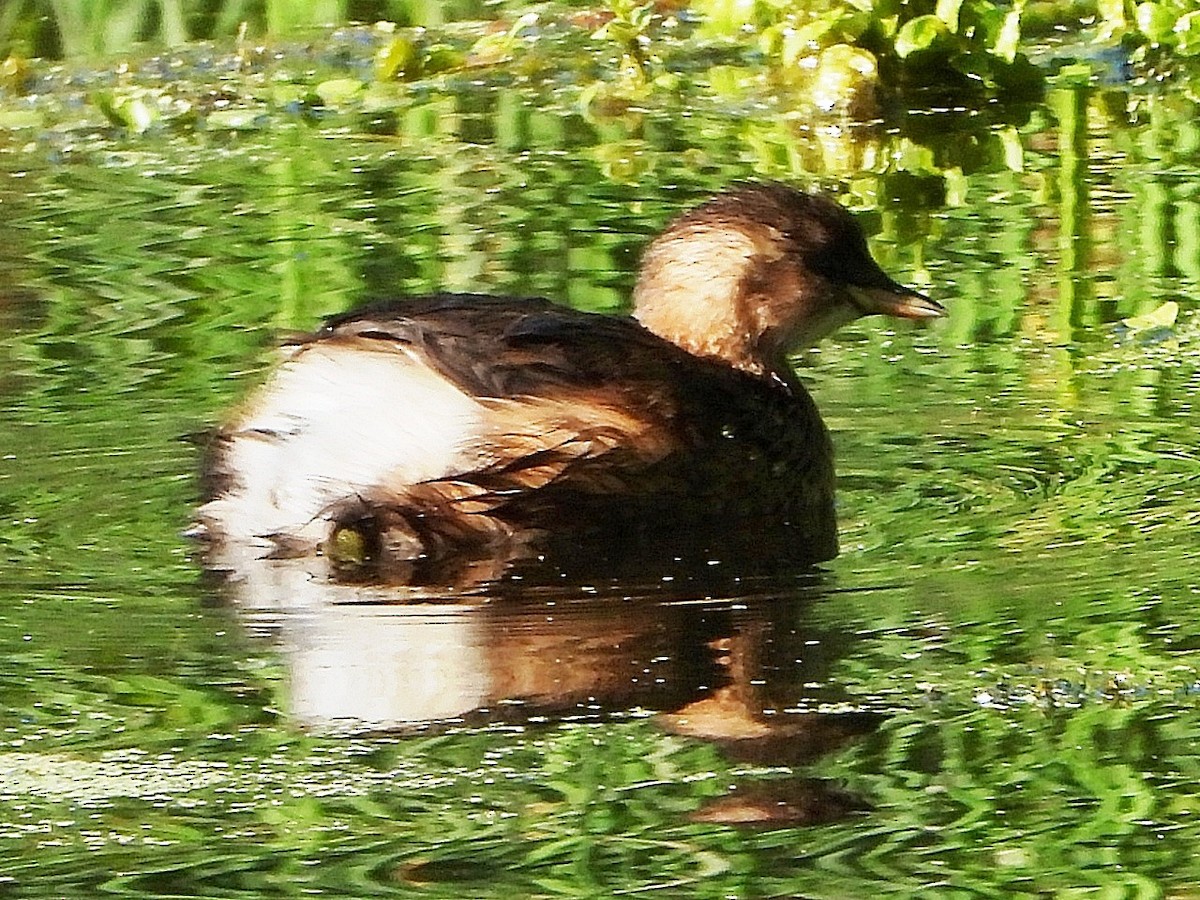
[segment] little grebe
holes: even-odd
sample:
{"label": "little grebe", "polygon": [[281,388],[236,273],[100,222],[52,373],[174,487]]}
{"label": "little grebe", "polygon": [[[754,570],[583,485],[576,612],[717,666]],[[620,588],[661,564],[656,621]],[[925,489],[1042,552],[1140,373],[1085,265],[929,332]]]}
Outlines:
{"label": "little grebe", "polygon": [[832,449],[818,411],[787,363],[787,355],[861,315],[884,313],[907,318],[938,317],[941,306],[890,279],[870,256],[863,234],[849,213],[834,201],[775,183],[733,188],[678,218],[647,248],[634,294],[634,318],[582,313],[538,299],[449,294],[370,305],[332,319],[316,333],[289,345],[285,362],[213,441],[206,473],[212,497],[199,511],[199,531],[214,544],[256,544],[289,554],[336,548],[349,533],[370,557],[408,580],[437,580],[433,561],[456,555],[514,560],[583,545],[603,555],[699,553],[704,558],[769,547],[805,563],[837,555]]}

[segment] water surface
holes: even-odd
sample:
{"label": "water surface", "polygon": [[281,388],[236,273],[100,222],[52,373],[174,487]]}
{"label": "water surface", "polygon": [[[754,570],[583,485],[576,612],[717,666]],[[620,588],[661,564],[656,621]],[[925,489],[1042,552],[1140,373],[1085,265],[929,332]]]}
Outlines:
{"label": "water surface", "polygon": [[[879,128],[813,123],[743,95],[672,109],[581,110],[550,88],[474,77],[413,94],[391,113],[276,108],[263,119],[210,116],[204,126],[124,132],[95,117],[65,125],[71,89],[49,84],[39,110],[54,127],[0,131],[0,700],[0,895],[263,896],[302,895],[565,896],[684,892],[700,896],[1181,896],[1196,882],[1198,630],[1191,612],[1200,590],[1196,300],[1200,280],[1197,109],[1180,94],[1057,87],[1037,109],[969,118],[931,111]],[[234,585],[207,580],[183,532],[197,497],[195,434],[213,425],[263,374],[278,338],[365,299],[443,289],[543,294],[591,311],[624,309],[641,247],[669,216],[734,179],[760,176],[837,189],[864,219],[885,269],[943,301],[950,317],[925,329],[865,319],[797,362],[837,441],[842,556],[820,570],[702,586],[661,582],[544,587],[519,598],[415,596],[317,581],[282,563]]]}

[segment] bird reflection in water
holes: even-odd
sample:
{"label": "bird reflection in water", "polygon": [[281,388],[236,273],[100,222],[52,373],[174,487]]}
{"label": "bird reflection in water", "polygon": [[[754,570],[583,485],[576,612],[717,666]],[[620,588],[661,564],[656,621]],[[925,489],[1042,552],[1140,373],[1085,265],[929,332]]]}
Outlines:
{"label": "bird reflection in water", "polygon": [[[286,713],[297,725],[324,732],[425,732],[445,727],[622,717],[632,710],[649,711],[665,731],[716,745],[727,758],[763,765],[801,767],[876,727],[880,716],[862,711],[820,712],[846,701],[827,679],[830,667],[850,651],[853,634],[808,626],[806,611],[822,592],[819,575],[793,581],[789,592],[706,600],[695,595],[589,596],[578,591],[535,589],[520,597],[438,600],[397,593],[397,587],[341,584],[310,576],[302,560],[262,560],[257,578],[225,583],[223,589],[251,630],[279,645],[287,665]],[[777,779],[748,785],[697,813],[698,821],[769,825],[814,823],[850,814],[863,807],[835,787],[808,780]]]}

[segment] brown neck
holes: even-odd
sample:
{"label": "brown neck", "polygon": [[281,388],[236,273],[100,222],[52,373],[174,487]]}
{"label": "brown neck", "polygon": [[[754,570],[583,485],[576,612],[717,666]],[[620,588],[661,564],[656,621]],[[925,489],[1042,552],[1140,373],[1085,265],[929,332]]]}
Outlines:
{"label": "brown neck", "polygon": [[677,312],[665,304],[635,308],[635,316],[644,327],[696,356],[718,359],[737,368],[756,374],[764,374],[766,363],[760,358],[746,323],[742,321],[734,309],[723,307],[702,309],[685,318],[679,316]]}

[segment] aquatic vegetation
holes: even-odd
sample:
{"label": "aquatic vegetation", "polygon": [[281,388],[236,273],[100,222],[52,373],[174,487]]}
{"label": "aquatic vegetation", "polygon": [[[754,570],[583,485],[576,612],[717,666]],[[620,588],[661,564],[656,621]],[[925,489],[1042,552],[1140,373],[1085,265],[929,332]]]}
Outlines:
{"label": "aquatic vegetation", "polygon": [[757,29],[761,48],[780,66],[780,74],[805,88],[819,91],[818,106],[859,114],[876,93],[890,95],[916,89],[968,102],[986,97],[1018,98],[1036,96],[1043,77],[1019,49],[1023,2],[1003,6],[987,0],[943,0],[937,4],[880,0],[864,2],[830,0],[826,2],[749,5],[724,3],[714,0],[695,4],[707,31],[728,37]]}
{"label": "aquatic vegetation", "polygon": [[[235,43],[245,64],[252,67],[264,46],[278,46],[299,35],[321,42],[320,30],[357,19],[380,20],[388,39],[377,43],[373,70],[357,73],[363,81],[412,83],[447,73],[498,65],[519,79],[555,71],[568,75],[597,111],[620,110],[651,97],[665,103],[694,81],[728,85],[752,81],[814,117],[885,118],[897,108],[934,105],[979,107],[993,101],[1026,101],[1040,96],[1046,72],[1031,63],[1026,0],[777,0],[767,3],[697,0],[689,4],[608,0],[585,7],[549,4],[533,8],[518,2],[436,4],[399,0],[368,5],[336,0],[313,4],[276,0],[255,7],[240,0],[116,0],[88,5],[21,0],[0,9],[0,87],[19,93],[27,88],[27,59],[38,56],[97,59],[129,51],[137,41],[162,48],[208,39]],[[1179,63],[1200,55],[1200,13],[1192,0],[1148,0],[1136,6],[1104,1],[1093,9],[1084,4],[1039,4],[1032,35],[1038,40],[1048,26],[1091,16],[1099,26],[1079,35],[1058,57],[1102,69],[1094,49],[1122,43],[1130,63],[1160,75],[1183,68]],[[116,95],[103,110],[109,121],[144,131],[155,119]],[[336,106],[356,92],[338,90]]]}
{"label": "aquatic vegetation", "polygon": [[1103,3],[1103,36],[1110,40],[1118,40],[1131,49],[1131,61],[1162,74],[1170,72],[1179,64],[1193,64],[1200,55],[1200,5],[1194,0],[1147,0],[1134,4],[1130,16],[1126,4]]}

